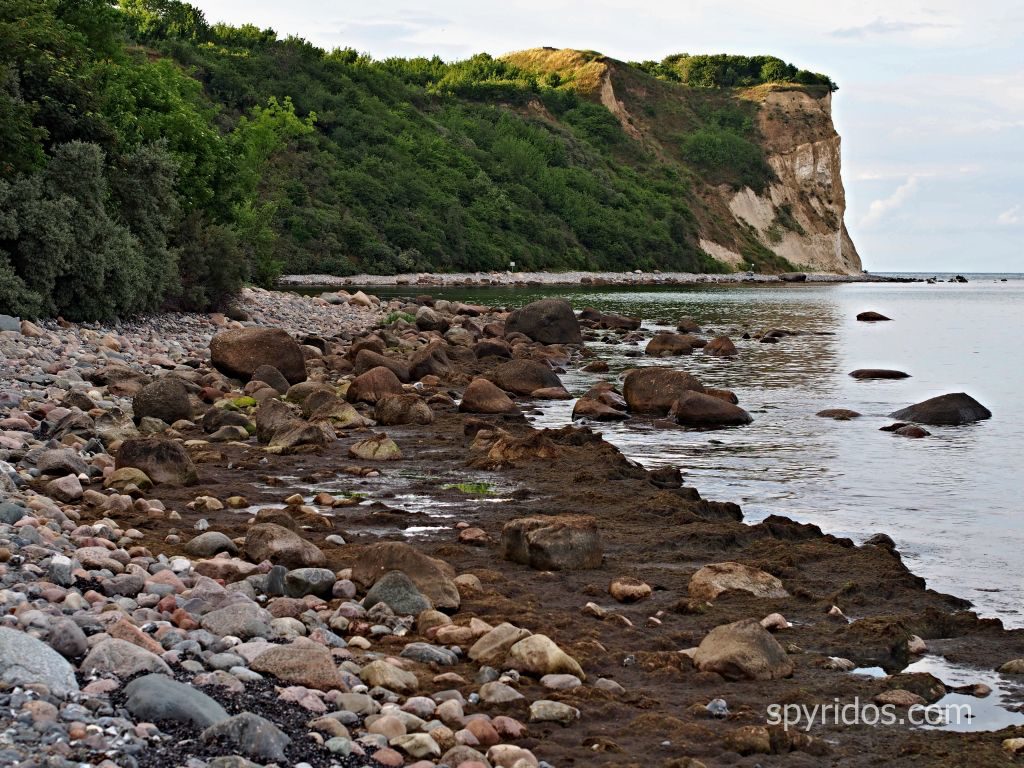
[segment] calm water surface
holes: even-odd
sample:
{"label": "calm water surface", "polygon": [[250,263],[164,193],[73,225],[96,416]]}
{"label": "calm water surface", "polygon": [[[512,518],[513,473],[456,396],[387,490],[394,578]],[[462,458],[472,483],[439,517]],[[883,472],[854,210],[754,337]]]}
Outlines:
{"label": "calm water surface", "polygon": [[[751,523],[774,513],[817,524],[825,531],[860,541],[879,531],[892,535],[908,565],[934,588],[970,599],[983,615],[1001,617],[1008,626],[1024,627],[1024,481],[1024,408],[1020,391],[1024,385],[1024,280],[999,281],[978,275],[968,285],[870,284],[610,289],[368,289],[381,296],[423,293],[497,305],[520,305],[544,295],[565,296],[577,310],[586,306],[642,317],[648,331],[690,315],[706,329],[729,333],[741,350],[735,361],[693,356],[657,361],[623,354],[637,346],[591,344],[613,369],[606,375],[571,372],[561,377],[571,392],[578,395],[600,379],[616,379],[622,370],[644,364],[672,365],[692,372],[707,384],[733,389],[756,421],[748,427],[710,432],[654,428],[640,421],[598,427],[605,437],[645,466],[678,465],[705,497],[739,502]],[[992,410],[993,419],[962,427],[928,427],[934,436],[916,441],[878,431],[896,409],[938,394],[961,391],[971,394]],[[776,346],[738,339],[744,330],[760,331],[774,327],[831,334],[787,337]],[[573,401],[543,402],[538,426],[561,426],[569,421]],[[855,381],[847,373],[865,367],[897,368],[913,377],[897,381]],[[847,423],[818,418],[813,414],[828,407],[852,408],[865,416]],[[870,309],[889,315],[895,322],[870,324],[855,321],[856,313]]]}

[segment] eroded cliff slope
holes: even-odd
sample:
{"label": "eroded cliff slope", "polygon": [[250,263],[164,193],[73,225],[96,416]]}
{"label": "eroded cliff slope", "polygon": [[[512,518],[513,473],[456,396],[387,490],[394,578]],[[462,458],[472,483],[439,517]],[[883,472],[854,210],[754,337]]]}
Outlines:
{"label": "eroded cliff slope", "polygon": [[862,271],[861,261],[844,223],[846,203],[841,173],[841,141],[831,117],[832,90],[824,86],[775,83],[746,88],[698,88],[659,79],[637,67],[595,53],[544,48],[510,54],[506,57],[518,66],[555,77],[605,106],[618,120],[624,133],[648,158],[679,172],[679,194],[685,197],[695,217],[699,246],[705,253],[734,270],[754,266],[760,271],[795,269],[852,274]]}

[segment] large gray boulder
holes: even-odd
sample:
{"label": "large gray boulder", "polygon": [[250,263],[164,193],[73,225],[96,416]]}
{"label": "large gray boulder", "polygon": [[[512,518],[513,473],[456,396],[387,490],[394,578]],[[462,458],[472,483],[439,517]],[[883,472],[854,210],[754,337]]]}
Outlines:
{"label": "large gray boulder", "polygon": [[937,396],[892,413],[889,416],[900,420],[940,426],[965,424],[991,418],[992,412],[968,394],[960,392]]}
{"label": "large gray boulder", "polygon": [[8,628],[0,628],[0,683],[6,686],[41,684],[45,685],[53,695],[63,698],[78,692],[79,688],[73,666],[56,651],[45,643],[23,632]]}
{"label": "large gray boulder", "polygon": [[221,705],[195,687],[178,682],[163,674],[150,674],[132,680],[124,689],[126,709],[139,721],[190,723],[200,728],[208,728],[229,718],[228,714]]}
{"label": "large gray boulder", "polygon": [[531,303],[510,313],[505,324],[506,335],[518,332],[535,341],[547,344],[583,344],[579,323],[568,301],[561,299],[543,299]]}

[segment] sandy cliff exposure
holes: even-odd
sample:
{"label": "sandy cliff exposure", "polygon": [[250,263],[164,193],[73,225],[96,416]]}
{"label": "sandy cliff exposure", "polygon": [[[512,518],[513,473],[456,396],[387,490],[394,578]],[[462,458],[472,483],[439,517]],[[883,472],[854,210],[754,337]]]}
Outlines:
{"label": "sandy cliff exposure", "polygon": [[[653,77],[637,67],[590,52],[550,49],[536,49],[508,55],[515,64],[575,84],[577,90],[602,104],[616,117],[628,139],[640,145],[647,161],[683,168],[678,188],[694,212],[694,241],[705,253],[736,271],[754,264],[758,271],[802,270],[850,274],[862,272],[861,260],[844,224],[846,204],[841,172],[841,141],[831,118],[832,94],[827,87],[775,84],[733,89],[695,88]],[[750,123],[743,138],[759,148],[769,178],[756,189],[738,176],[696,165],[684,149],[685,137],[714,123],[723,115],[743,115]]]}

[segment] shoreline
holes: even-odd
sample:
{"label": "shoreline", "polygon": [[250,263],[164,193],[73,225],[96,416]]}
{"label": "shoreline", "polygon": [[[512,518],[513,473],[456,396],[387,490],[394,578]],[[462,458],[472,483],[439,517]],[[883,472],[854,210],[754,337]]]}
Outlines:
{"label": "shoreline", "polygon": [[285,275],[279,278],[278,285],[292,287],[405,286],[453,287],[466,286],[584,285],[633,285],[637,286],[723,284],[853,283],[860,282],[923,282],[925,279],[878,276],[868,274],[848,275],[825,273],[786,273],[790,275],[802,275],[803,279],[786,279],[781,275],[733,273],[718,274],[673,272],[512,272],[492,271],[469,273],[410,273],[394,275],[378,275],[364,274],[341,276],[317,274],[305,275]]}
{"label": "shoreline", "polygon": [[[969,750],[973,765],[1003,764],[1013,728],[979,733],[824,727],[803,736],[766,725],[764,708],[771,702],[938,701],[951,690],[926,673],[898,674],[925,649],[978,674],[1024,655],[1024,633],[972,615],[962,600],[926,589],[882,535],[861,546],[783,516],[748,525],[735,503],[705,500],[677,474],[639,469],[589,427],[537,430],[528,423],[532,395],[513,395],[518,411],[500,415],[460,411],[456,401],[469,382],[515,359],[559,368],[594,363],[583,346],[506,340],[482,330],[509,322],[506,313],[438,300],[431,309],[402,299],[339,305],[291,293],[247,290],[241,307],[257,325],[281,327],[307,342],[303,354],[310,383],[284,388],[303,433],[278,451],[217,417],[237,413],[261,430],[261,403],[282,401],[266,387],[230,381],[210,368],[210,336],[243,324],[218,315],[174,315],[115,326],[23,326],[31,335],[1,334],[4,373],[20,386],[0,390],[0,451],[20,470],[18,484],[0,491],[24,511],[18,520],[0,519],[0,609],[52,643],[57,617],[69,612],[91,629],[84,650],[108,649],[100,684],[79,674],[96,708],[123,701],[125,659],[114,659],[110,638],[148,650],[145,664],[169,663],[179,678],[230,709],[240,690],[254,708],[258,690],[267,702],[255,712],[280,726],[293,740],[286,762],[328,765],[305,723],[333,710],[350,711],[362,693],[336,694],[363,682],[398,689],[407,714],[432,705],[409,702],[446,690],[458,690],[466,716],[490,719],[498,741],[557,767],[586,759],[588,765],[711,765],[759,758],[772,765],[797,752],[806,764],[870,765],[897,751],[928,761]],[[109,488],[117,438],[106,423],[136,406],[132,392],[171,373],[189,385],[194,419],[162,424],[158,436],[183,446],[198,470],[198,485]],[[505,560],[500,543],[509,520],[549,515],[557,511],[593,515],[604,547],[600,566],[556,571]],[[360,571],[386,541],[407,543],[401,570],[429,572],[434,604],[454,598],[459,609],[409,623],[385,611],[368,614],[352,599],[366,594]],[[749,618],[765,622],[783,657],[763,661],[779,673],[761,679],[698,668],[692,654],[715,629]],[[333,586],[296,597],[275,593],[250,534],[262,521],[298,532],[297,551],[320,554]],[[482,662],[465,654],[489,629],[506,623],[551,639],[573,662],[549,651],[543,668],[495,657],[496,674],[520,666],[479,702]],[[390,765],[416,765],[409,741],[379,742],[364,711],[347,724],[346,736],[322,722],[320,743],[337,737]],[[756,570],[760,586],[778,583],[786,588],[700,597],[693,576],[706,565],[737,562]],[[365,401],[342,407],[356,373],[382,387],[382,366],[403,373],[403,413],[390,416]],[[117,721],[118,739],[138,748],[140,768],[168,764],[169,756],[134,723]],[[33,475],[46,451],[67,450],[59,459],[79,474],[79,488]],[[383,431],[402,452],[392,461],[358,447]],[[583,322],[583,337],[632,334],[609,318]],[[269,648],[295,648],[300,668],[254,661]],[[331,435],[306,428],[316,423],[314,395],[333,408]],[[197,656],[180,644],[201,626],[217,642]],[[247,605],[243,623],[215,622],[206,617]],[[328,656],[346,680],[319,689]],[[891,675],[880,679],[847,674],[851,667],[883,666]],[[206,761],[195,727],[185,724],[177,732]],[[462,745],[490,755],[475,726]],[[1024,703],[1010,676],[996,695]],[[462,716],[441,719],[452,734],[470,727]],[[730,715],[712,716],[707,704],[725,699]],[[420,319],[379,325],[394,310]],[[108,371],[78,386],[78,369]],[[55,576],[58,557],[69,558],[68,578]],[[609,581],[640,591],[617,596]],[[220,654],[237,655],[235,666],[221,667]],[[252,681],[256,667],[276,682]],[[490,701],[495,689],[513,698]]]}

